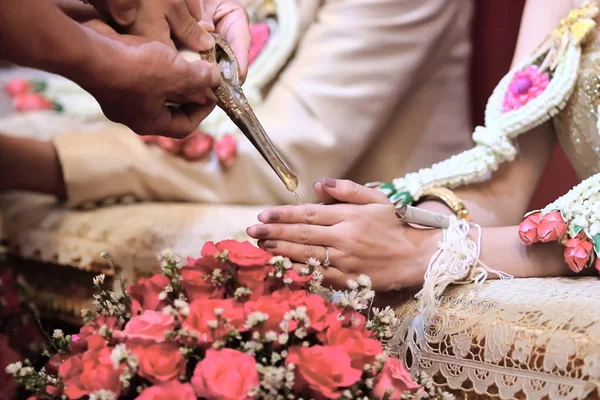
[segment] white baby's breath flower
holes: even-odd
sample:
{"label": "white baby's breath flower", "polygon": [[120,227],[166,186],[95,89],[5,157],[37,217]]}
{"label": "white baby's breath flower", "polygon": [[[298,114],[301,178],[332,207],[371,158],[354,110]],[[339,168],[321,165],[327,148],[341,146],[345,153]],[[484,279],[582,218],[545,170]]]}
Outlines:
{"label": "white baby's breath flower", "polygon": [[295,336],[301,339],[305,338],[307,335],[307,333],[305,329],[301,327],[299,328],[297,328],[295,332]]}
{"label": "white baby's breath flower", "polygon": [[251,312],[247,317],[245,322],[245,326],[250,329],[265,322],[269,317],[269,315],[261,312]]}
{"label": "white baby's breath flower", "polygon": [[288,277],[284,278],[283,279],[283,283],[287,285],[289,285],[293,283],[293,280],[290,278],[286,278]]}
{"label": "white baby's breath flower", "polygon": [[159,254],[157,258],[159,262],[167,264],[171,264],[177,266],[175,267],[180,267],[182,264],[182,260],[180,256],[175,253],[172,249],[163,249]]}
{"label": "white baby's breath flower", "polygon": [[370,277],[366,275],[362,274],[358,277],[357,283],[361,286],[368,288],[371,288],[372,284]]}
{"label": "white baby's breath flower", "polygon": [[104,338],[105,338],[110,335],[111,332],[107,325],[103,324],[105,325],[100,326],[100,327],[98,330],[98,334]]}
{"label": "white baby's breath flower", "polygon": [[167,291],[163,291],[159,293],[158,298],[158,299],[162,301],[166,299],[168,295],[166,292]]}
{"label": "white baby's breath flower", "polygon": [[112,351],[110,357],[110,358],[113,363],[113,368],[118,369],[122,362],[126,360],[129,354],[125,345],[126,344],[118,344]]}
{"label": "white baby's breath flower", "polygon": [[15,375],[22,369],[23,365],[21,361],[19,361],[8,365],[5,369],[6,374]]}
{"label": "white baby's breath flower", "polygon": [[214,312],[216,316],[221,316],[223,314],[224,310],[223,308],[216,308],[215,307]]}
{"label": "white baby's breath flower", "polygon": [[307,267],[302,267],[300,271],[302,276],[308,276],[310,273],[310,269]]}
{"label": "white baby's breath flower", "polygon": [[289,338],[289,335],[287,333],[283,333],[279,335],[278,340],[279,344],[284,345],[288,342]]}
{"label": "white baby's breath flower", "polygon": [[207,326],[211,329],[217,329],[219,325],[219,322],[216,320],[211,320],[207,321]]}
{"label": "white baby's breath flower", "polygon": [[116,394],[114,392],[106,390],[100,390],[93,393],[89,395],[89,400],[116,400],[117,398]]}
{"label": "white baby's breath flower", "polygon": [[265,340],[269,342],[273,342],[277,340],[277,333],[273,331],[268,331],[265,335]]}
{"label": "white baby's breath flower", "polygon": [[93,278],[93,285],[96,286],[100,286],[104,284],[105,278],[105,274],[99,274]]}
{"label": "white baby's breath flower", "polygon": [[62,330],[60,329],[55,329],[53,332],[53,336],[52,334],[53,339],[62,339],[64,336],[64,334]]}
{"label": "white baby's breath flower", "polygon": [[35,372],[33,368],[28,366],[27,367],[23,367],[18,371],[18,375],[22,377],[25,377],[30,375],[34,373]]}
{"label": "white baby's breath flower", "polygon": [[347,285],[349,289],[354,290],[358,289],[358,283],[354,280],[351,279],[347,280]]}
{"label": "white baby's breath flower", "polygon": [[316,269],[321,266],[321,262],[318,260],[312,257],[310,258],[309,258],[306,264],[308,265],[306,266],[313,268],[311,269]]}

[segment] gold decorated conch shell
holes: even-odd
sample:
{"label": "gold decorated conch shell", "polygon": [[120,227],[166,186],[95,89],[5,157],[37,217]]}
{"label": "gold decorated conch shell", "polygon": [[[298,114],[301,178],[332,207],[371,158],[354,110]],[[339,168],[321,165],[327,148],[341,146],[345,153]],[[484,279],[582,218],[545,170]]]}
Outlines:
{"label": "gold decorated conch shell", "polygon": [[289,192],[295,192],[298,186],[298,178],[294,175],[278,153],[248,102],[239,82],[238,67],[236,59],[229,45],[221,36],[214,34],[215,42],[215,48],[200,54],[201,58],[218,66],[222,74],[222,84],[214,91],[217,100],[217,104],[229,117],[260,153],[282,181]]}

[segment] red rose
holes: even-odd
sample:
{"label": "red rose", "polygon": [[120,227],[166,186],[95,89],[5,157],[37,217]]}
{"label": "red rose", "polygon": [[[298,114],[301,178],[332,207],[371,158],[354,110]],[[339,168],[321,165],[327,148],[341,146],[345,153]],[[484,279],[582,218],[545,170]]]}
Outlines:
{"label": "red rose", "polygon": [[14,107],[16,111],[29,111],[50,110],[54,108],[54,104],[45,98],[41,95],[37,93],[25,93],[19,95],[14,98]]}
{"label": "red rose", "polygon": [[351,360],[349,356],[342,347],[318,346],[308,347],[294,346],[289,349],[289,353],[286,359],[286,365],[293,364],[296,366],[295,371],[295,390],[300,391],[304,390],[306,386],[313,392],[330,399],[337,399],[342,395],[343,389],[352,385],[361,379],[362,371],[352,367]]}
{"label": "red rose", "polygon": [[562,238],[566,233],[567,227],[562,217],[560,212],[556,211],[555,212],[551,212],[545,215],[540,218],[537,232],[539,237],[540,241],[545,243],[547,242],[556,241]]}
{"label": "red rose", "polygon": [[240,267],[250,267],[263,266],[267,265],[273,255],[253,245],[249,241],[239,242],[235,240],[225,240],[217,243],[207,242],[202,249],[202,257],[214,257],[217,252],[221,253],[226,250],[228,255],[228,260],[232,263]]}
{"label": "red rose", "polygon": [[565,249],[564,254],[565,260],[571,270],[577,273],[581,272],[587,264],[593,251],[593,244],[588,241],[585,235],[581,234],[578,236],[568,240],[564,243]]}
{"label": "red rose", "polygon": [[306,276],[302,276],[298,274],[295,270],[292,269],[285,272],[285,278],[292,279],[292,284],[289,285],[291,289],[297,290],[306,289],[309,282],[312,280],[313,276],[312,274]]}
{"label": "red rose", "polygon": [[199,132],[195,132],[188,136],[185,141],[182,151],[183,157],[189,161],[193,161],[201,159],[207,156],[212,148],[213,147],[214,139],[212,136]]}
{"label": "red rose", "polygon": [[538,227],[541,217],[540,213],[535,213],[528,216],[523,220],[519,226],[519,235],[521,240],[524,244],[529,245],[539,241],[538,234]]}
{"label": "red rose", "polygon": [[165,333],[174,330],[175,322],[173,316],[161,312],[153,311],[144,311],[141,315],[133,317],[127,324],[122,332],[115,332],[114,337],[118,339],[135,340],[140,340],[150,342],[160,343],[165,341]]}
{"label": "red rose", "polygon": [[237,154],[237,141],[233,135],[229,134],[223,136],[220,140],[216,141],[213,148],[216,155],[220,163],[223,167],[228,168],[232,166],[235,161]]}
{"label": "red rose", "polygon": [[252,291],[251,299],[256,299],[268,293],[268,286],[269,282],[266,281],[269,269],[265,267],[259,267],[255,268],[242,268],[237,271],[237,281],[240,286],[244,286],[248,288]]}
{"label": "red rose", "polygon": [[196,400],[196,396],[191,385],[187,383],[181,383],[175,380],[157,385],[151,386],[143,390],[137,398],[136,396],[136,400]]}
{"label": "red rose", "polygon": [[349,355],[352,361],[352,367],[362,371],[365,365],[374,363],[377,355],[383,353],[383,348],[380,341],[370,338],[369,333],[360,329],[354,329],[345,327],[340,323],[335,323],[330,325],[324,337],[324,343],[329,346],[339,346],[343,348],[345,352]]}
{"label": "red rose", "polygon": [[23,79],[18,78],[10,81],[5,85],[5,90],[7,94],[11,97],[15,97],[21,95],[31,92],[32,88],[31,84],[27,81]]}
{"label": "red rose", "polygon": [[[215,339],[219,339],[228,334],[232,327],[239,331],[243,331],[244,317],[242,306],[232,299],[221,299],[201,300],[192,302],[189,306],[190,310],[188,315],[183,323],[183,327],[196,334],[201,343],[210,343]],[[217,328],[212,328],[208,325],[215,323],[220,317],[220,322]],[[215,310],[222,311],[218,317]],[[224,324],[226,319],[229,324]]]}
{"label": "red rose", "polygon": [[7,336],[0,334],[0,399],[13,399],[17,390],[17,385],[12,376],[5,372],[6,367],[11,364],[18,362],[21,358],[19,354],[14,350],[10,346],[9,340]]}
{"label": "red rose", "polygon": [[259,379],[255,359],[251,355],[231,349],[216,350],[211,348],[207,351],[204,359],[196,366],[191,382],[197,396],[203,398],[214,400],[244,400],[250,398],[249,393],[252,388],[259,385]]}
{"label": "red rose", "polygon": [[167,152],[174,154],[179,152],[181,149],[183,144],[183,140],[179,139],[175,139],[168,137],[162,137],[162,136],[158,138],[158,144],[161,148]]}
{"label": "red rose", "polygon": [[214,286],[211,282],[205,279],[206,274],[207,273],[200,269],[192,267],[183,267],[181,270],[181,275],[182,279],[181,283],[189,302],[192,302],[196,300],[220,297],[220,290]]}
{"label": "red rose", "polygon": [[[279,332],[281,331],[280,324],[283,321],[285,313],[290,310],[290,305],[288,301],[283,301],[279,298],[275,296],[262,296],[253,301],[249,301],[244,304],[244,310],[246,315],[256,312],[260,312],[268,315],[268,319],[264,322],[262,326],[253,329],[264,334],[270,331]],[[295,330],[296,326],[296,321],[290,321],[290,330]]]}
{"label": "red rose", "polygon": [[119,377],[121,373],[121,369],[115,369],[111,357],[112,348],[108,347],[104,339],[97,334],[88,338],[88,351],[81,355],[74,356],[66,360],[59,368],[59,374],[62,378],[65,385],[64,394],[71,399],[78,399],[99,390],[109,390],[119,396],[121,389],[121,383]]}
{"label": "red rose", "polygon": [[159,295],[170,283],[168,278],[161,274],[157,274],[149,278],[142,278],[135,284],[128,287],[127,291],[130,295],[133,301],[132,312],[134,316],[138,314],[139,308],[143,310],[159,311],[167,305],[167,302],[159,300]]}
{"label": "red rose", "polygon": [[399,400],[404,392],[408,391],[412,392],[418,390],[421,386],[415,382],[409,372],[404,366],[401,361],[395,358],[388,358],[383,368],[373,389],[373,394],[379,398],[384,398],[386,391],[393,390],[392,395],[388,398],[391,400]]}
{"label": "red rose", "polygon": [[80,328],[79,334],[75,341],[72,336],[71,351],[75,353],[78,353],[86,351],[88,347],[87,343],[87,339],[91,336],[97,333],[98,329],[103,326],[105,326],[112,331],[117,331],[120,329],[120,325],[116,317],[110,316],[99,315],[96,320],[91,323]]}
{"label": "red rose", "polygon": [[162,343],[148,346],[140,345],[135,345],[131,347],[131,351],[138,357],[139,363],[138,374],[142,377],[147,379],[156,384],[177,379],[185,373],[186,363],[186,359],[180,351],[177,345],[170,343]]}
{"label": "red rose", "polygon": [[296,306],[306,306],[306,313],[310,320],[310,325],[309,330],[319,332],[323,330],[328,326],[330,317],[332,310],[329,305],[321,296],[314,294],[309,294],[296,303]]}

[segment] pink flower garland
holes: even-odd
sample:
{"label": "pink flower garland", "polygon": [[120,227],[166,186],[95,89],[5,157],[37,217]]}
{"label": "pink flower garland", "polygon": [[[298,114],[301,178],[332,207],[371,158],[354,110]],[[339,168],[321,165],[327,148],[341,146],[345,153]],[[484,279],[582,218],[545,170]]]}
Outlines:
{"label": "pink flower garland", "polygon": [[536,65],[531,65],[520,71],[516,72],[509,86],[504,98],[503,105],[503,112],[507,112],[521,108],[533,99],[539,96],[546,89],[550,82],[550,78],[548,72],[540,73],[539,69]]}

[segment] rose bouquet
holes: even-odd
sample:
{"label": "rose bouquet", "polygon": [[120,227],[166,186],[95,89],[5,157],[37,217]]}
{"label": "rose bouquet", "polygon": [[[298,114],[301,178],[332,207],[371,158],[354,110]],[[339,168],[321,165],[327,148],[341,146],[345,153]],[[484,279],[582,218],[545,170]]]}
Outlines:
{"label": "rose bouquet", "polygon": [[[192,400],[197,398],[230,400],[255,399],[428,399],[453,397],[436,389],[427,377],[419,376],[413,379],[400,360],[386,356],[385,342],[391,335],[397,320],[392,309],[369,309],[374,293],[366,276],[348,282],[349,291],[324,290],[318,261],[311,260],[299,270],[293,269],[290,260],[270,254],[248,243],[229,240],[203,246],[200,259],[187,259],[187,266],[172,251],[163,251],[159,257],[163,272],[116,291],[106,290],[102,274],[94,279],[96,313],[84,309],[82,313],[86,323],[77,335],[68,336],[56,330],[51,343],[55,352],[42,370],[36,371],[27,362],[11,364],[7,369],[17,381],[33,393],[33,399],[179,399]],[[364,313],[372,314],[368,321]]]}

